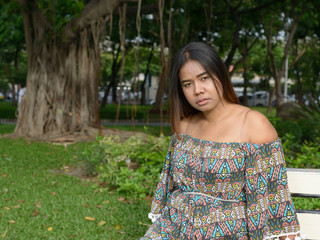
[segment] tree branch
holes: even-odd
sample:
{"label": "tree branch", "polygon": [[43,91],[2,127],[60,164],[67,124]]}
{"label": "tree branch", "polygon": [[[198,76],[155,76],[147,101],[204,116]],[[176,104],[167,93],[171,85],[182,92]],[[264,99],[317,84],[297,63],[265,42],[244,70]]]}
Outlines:
{"label": "tree branch", "polygon": [[275,76],[278,75],[278,71],[277,70],[275,58],[273,54],[271,44],[272,30],[272,26],[275,20],[275,16],[273,16],[273,18],[271,22],[270,23],[270,28],[268,32],[267,30],[264,13],[262,12],[261,11],[262,18],[262,22],[263,28],[265,32],[265,34],[267,41],[267,46],[268,54],[270,58],[272,66],[270,66],[271,73],[274,73],[271,75]]}
{"label": "tree branch", "polygon": [[107,0],[109,1],[101,0],[92,0],[87,4],[79,17],[77,18],[72,19],[69,24],[66,25],[64,31],[63,30],[64,41],[67,42],[71,41],[72,39],[76,37],[76,33],[82,29],[90,25],[92,21],[95,21],[99,19],[108,14],[110,14],[123,3],[128,2],[135,2],[138,0]]}
{"label": "tree branch", "polygon": [[306,49],[306,44],[307,46],[305,39],[304,40],[304,46],[302,50],[300,52],[295,58],[291,64],[290,63],[289,69],[293,67],[303,55],[305,53]]}
{"label": "tree branch", "polygon": [[284,70],[285,63],[286,59],[287,54],[288,56],[290,46],[296,31],[297,30],[298,24],[300,20],[306,9],[306,5],[304,5],[304,6],[300,13],[294,20],[293,26],[292,27],[287,41],[285,46],[283,58],[281,62],[281,72],[285,71]]}

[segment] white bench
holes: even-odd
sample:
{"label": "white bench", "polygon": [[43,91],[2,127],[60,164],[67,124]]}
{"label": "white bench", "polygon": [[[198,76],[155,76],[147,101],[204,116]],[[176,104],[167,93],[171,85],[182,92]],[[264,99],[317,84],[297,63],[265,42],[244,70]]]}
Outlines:
{"label": "white bench", "polygon": [[[288,176],[288,182],[290,191],[292,196],[295,197],[320,198],[320,169],[309,169],[287,168]],[[307,235],[307,239],[315,239],[320,240],[320,210],[307,210],[297,209],[297,213],[301,228],[301,232],[303,235]]]}

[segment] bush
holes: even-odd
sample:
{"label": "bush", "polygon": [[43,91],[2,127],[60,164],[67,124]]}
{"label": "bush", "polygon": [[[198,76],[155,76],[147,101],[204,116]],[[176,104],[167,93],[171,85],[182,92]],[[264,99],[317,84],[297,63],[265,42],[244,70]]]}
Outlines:
{"label": "bush", "polygon": [[5,102],[1,103],[0,104],[0,119],[15,119],[16,117],[15,113],[16,111],[16,107],[11,106],[11,103]]}
{"label": "bush", "polygon": [[[11,106],[11,103],[5,102],[0,102],[0,119],[16,119],[16,117],[15,113],[17,108]],[[102,119],[106,119],[115,120],[116,118],[117,105],[107,105],[106,107],[102,108],[100,108],[100,118]],[[127,112],[127,106],[125,105],[121,105],[120,107],[119,120],[126,120],[131,119],[131,106],[128,107],[128,115]],[[136,114],[135,119],[140,120],[146,119],[146,115],[147,109],[152,108],[149,106],[137,106]]]}
{"label": "bush", "polygon": [[148,195],[152,195],[159,180],[160,172],[165,158],[169,143],[171,137],[158,137],[148,136],[148,139],[144,139],[140,137],[133,136],[124,142],[120,142],[119,136],[110,136],[102,138],[97,138],[97,142],[84,150],[81,156],[86,163],[87,174],[93,175],[98,174],[101,185],[106,185],[108,188],[113,189],[128,198],[139,199],[145,198]]}
{"label": "bush", "polygon": [[319,130],[320,126],[320,122],[313,119],[304,119],[285,121],[280,120],[282,119],[276,118],[271,118],[270,120],[277,131],[279,136],[282,137],[286,136],[286,134],[289,134],[294,136],[294,141],[300,145],[301,145],[306,141],[312,142],[316,140],[316,139],[320,137],[320,132]]}
{"label": "bush", "polygon": [[300,168],[320,168],[320,138],[316,138],[314,142],[310,142],[306,141],[301,145],[296,142],[294,136],[290,134],[286,134],[283,141],[283,145],[286,156],[286,160],[287,164],[289,167]]}

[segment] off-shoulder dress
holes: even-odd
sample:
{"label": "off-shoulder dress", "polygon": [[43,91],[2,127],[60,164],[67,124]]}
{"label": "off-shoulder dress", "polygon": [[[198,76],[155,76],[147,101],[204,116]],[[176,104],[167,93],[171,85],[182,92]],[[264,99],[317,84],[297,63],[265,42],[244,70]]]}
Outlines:
{"label": "off-shoulder dress", "polygon": [[205,240],[212,239],[252,239],[256,240],[267,239],[275,239],[281,236],[286,236],[299,233],[300,228],[295,209],[288,187],[285,160],[281,141],[278,137],[275,141],[263,144],[243,143],[234,142],[224,143],[198,139],[185,134],[173,135],[154,197],[149,215],[153,223],[141,240],[154,239],[201,239]]}

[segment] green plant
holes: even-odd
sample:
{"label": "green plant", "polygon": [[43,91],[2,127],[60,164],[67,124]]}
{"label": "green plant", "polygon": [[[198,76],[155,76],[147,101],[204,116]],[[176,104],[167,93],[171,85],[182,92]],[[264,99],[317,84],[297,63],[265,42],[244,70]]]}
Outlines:
{"label": "green plant", "polygon": [[308,168],[320,168],[320,140],[319,138],[314,142],[305,142],[301,148],[301,152],[297,153],[296,158],[293,162],[293,167]]}
{"label": "green plant", "polygon": [[101,184],[108,186],[111,189],[115,190],[127,198],[140,199],[152,194],[155,189],[166,154],[170,139],[170,137],[156,137],[149,135],[147,139],[140,136],[132,136],[124,142],[121,142],[119,137],[115,136],[109,136],[102,138],[97,138],[96,143],[89,145],[88,148],[83,151],[82,158],[86,163],[87,169],[86,173],[94,174],[98,174]]}
{"label": "green plant", "polygon": [[1,102],[0,105],[0,119],[15,119],[16,117],[16,109],[18,108],[11,106],[11,102]]}

